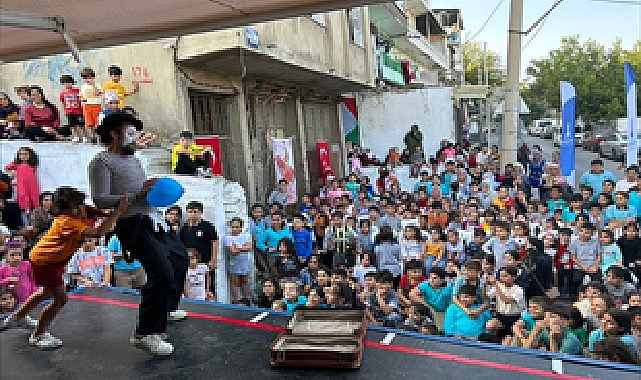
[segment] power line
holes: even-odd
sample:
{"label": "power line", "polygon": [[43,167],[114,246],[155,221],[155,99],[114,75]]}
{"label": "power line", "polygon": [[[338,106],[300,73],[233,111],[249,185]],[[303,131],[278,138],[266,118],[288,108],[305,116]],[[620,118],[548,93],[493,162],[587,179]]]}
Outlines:
{"label": "power line", "polygon": [[532,35],[526,42],[522,47],[522,50],[525,50],[533,41],[538,35],[543,28],[544,25],[547,20],[546,18],[539,23],[538,27]]}
{"label": "power line", "polygon": [[499,0],[499,1],[495,7],[484,22],[476,33],[474,33],[472,37],[468,39],[468,42],[473,41],[485,28],[496,13],[500,7],[505,1],[506,0]]}
{"label": "power line", "polygon": [[587,1],[598,2],[611,4],[626,5],[634,5],[638,6],[641,5],[641,1],[633,0],[585,0]]}

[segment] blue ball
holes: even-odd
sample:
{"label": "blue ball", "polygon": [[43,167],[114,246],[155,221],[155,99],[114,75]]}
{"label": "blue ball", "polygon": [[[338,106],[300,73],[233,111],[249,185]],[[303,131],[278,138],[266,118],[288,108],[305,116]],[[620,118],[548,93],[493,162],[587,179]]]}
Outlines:
{"label": "blue ball", "polygon": [[151,186],[146,195],[147,202],[151,205],[157,207],[166,207],[171,205],[180,199],[184,192],[183,186],[177,181],[168,177],[161,177]]}

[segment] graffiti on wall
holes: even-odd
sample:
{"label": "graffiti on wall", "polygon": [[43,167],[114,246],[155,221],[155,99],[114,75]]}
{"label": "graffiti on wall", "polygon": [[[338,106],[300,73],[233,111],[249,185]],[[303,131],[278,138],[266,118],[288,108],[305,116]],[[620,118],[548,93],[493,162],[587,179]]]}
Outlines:
{"label": "graffiti on wall", "polygon": [[70,54],[65,54],[54,55],[44,58],[34,59],[23,61],[22,66],[24,72],[25,78],[45,78],[50,82],[55,84],[59,83],[60,76],[64,74],[72,75],[77,82],[81,83],[80,71],[83,67],[88,66],[92,67],[98,76],[106,76],[108,66],[104,60],[100,59],[87,59],[89,54],[81,51],[81,61],[84,62],[92,61],[91,65],[86,63],[82,64],[77,63]]}
{"label": "graffiti on wall", "polygon": [[153,80],[150,75],[149,70],[147,66],[131,66],[132,83],[134,84],[138,83],[139,84],[143,83],[148,84],[152,84]]}

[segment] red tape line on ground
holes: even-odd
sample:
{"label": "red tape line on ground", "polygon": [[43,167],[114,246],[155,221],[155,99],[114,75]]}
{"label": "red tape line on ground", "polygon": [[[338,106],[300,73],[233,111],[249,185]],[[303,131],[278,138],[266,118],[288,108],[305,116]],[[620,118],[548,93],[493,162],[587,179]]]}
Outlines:
{"label": "red tape line on ground", "polygon": [[[466,364],[504,370],[507,371],[552,378],[574,380],[589,380],[593,378],[567,374],[557,374],[550,371],[501,363],[478,359],[471,358],[449,353],[442,352],[391,344],[382,344],[378,342],[366,340],[365,345],[369,347],[409,354],[417,355]],[[193,312],[188,312],[188,316],[194,318],[210,320],[246,327],[263,330],[278,332],[285,331],[284,327],[260,322],[251,322],[247,320]],[[135,303],[102,298],[78,294],[70,294],[69,298],[85,301],[107,304],[132,308],[138,308],[139,304]]]}

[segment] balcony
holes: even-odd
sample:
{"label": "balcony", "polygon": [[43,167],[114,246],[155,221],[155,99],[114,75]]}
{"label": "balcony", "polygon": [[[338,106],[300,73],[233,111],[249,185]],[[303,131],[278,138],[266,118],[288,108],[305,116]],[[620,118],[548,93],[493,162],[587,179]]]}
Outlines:
{"label": "balcony", "polygon": [[406,34],[408,25],[408,20],[404,8],[399,7],[398,3],[402,6],[402,1],[395,3],[385,3],[370,5],[368,7],[371,22],[377,29],[378,33],[386,35],[390,37],[398,36]]}
{"label": "balcony", "polygon": [[449,61],[446,52],[446,44],[443,39],[431,41],[421,34],[415,29],[409,27],[407,34],[394,40],[398,47],[408,52],[415,57],[418,62],[419,63],[428,67],[431,67],[435,65],[443,69],[449,69]]}
{"label": "balcony", "polygon": [[427,0],[405,0],[404,2],[405,8],[413,14],[415,15],[427,13],[429,10],[429,5]]}

